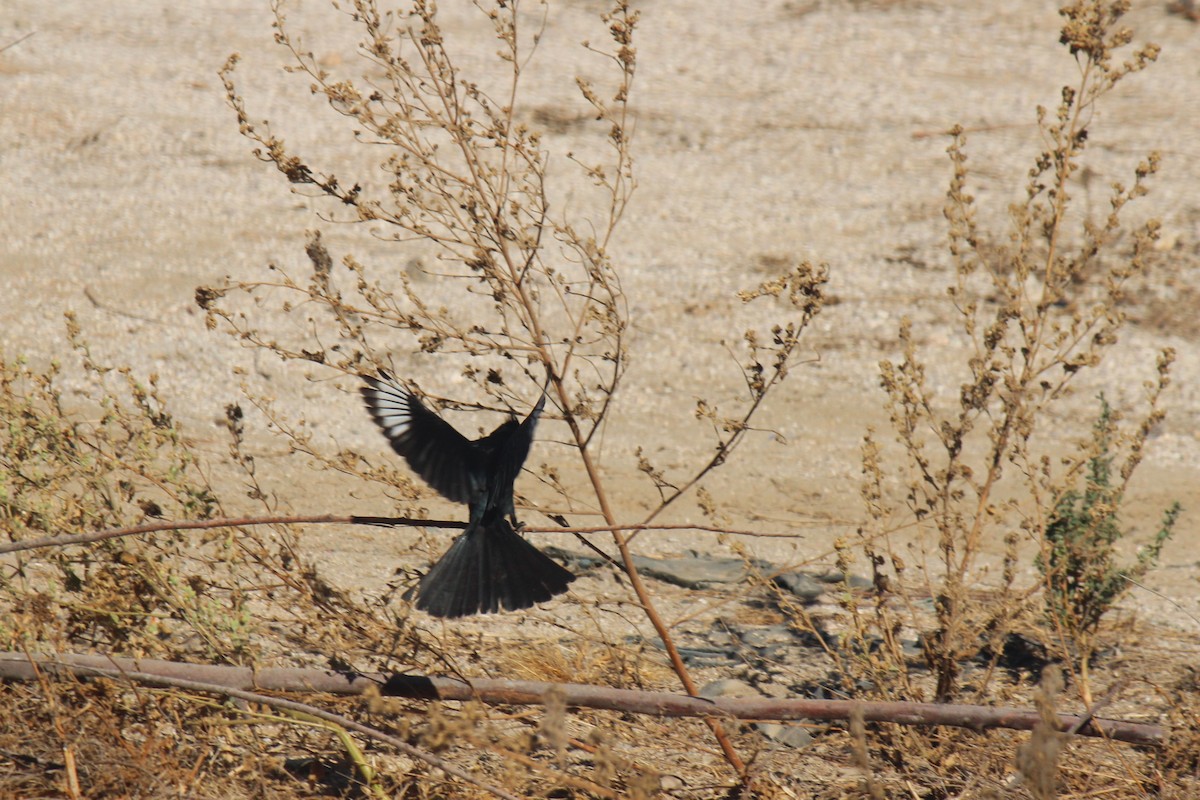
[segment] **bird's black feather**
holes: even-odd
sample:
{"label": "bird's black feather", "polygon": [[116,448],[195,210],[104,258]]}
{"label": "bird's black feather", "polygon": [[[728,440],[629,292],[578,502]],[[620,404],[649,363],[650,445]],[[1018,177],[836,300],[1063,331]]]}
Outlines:
{"label": "bird's black feather", "polygon": [[520,423],[510,418],[485,438],[469,441],[381,370],[379,379],[363,375],[366,385],[361,389],[369,411],[396,451],[423,480],[449,500],[469,504],[470,524],[409,595],[417,607],[435,616],[452,617],[526,608],[565,591],[574,576],[522,538],[515,528],[514,485],[531,448],[535,428],[545,403],[545,392],[527,418]]}

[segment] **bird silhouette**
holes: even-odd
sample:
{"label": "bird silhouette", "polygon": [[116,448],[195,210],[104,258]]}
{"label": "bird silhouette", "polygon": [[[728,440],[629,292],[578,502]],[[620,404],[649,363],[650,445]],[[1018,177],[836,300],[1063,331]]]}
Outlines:
{"label": "bird silhouette", "polygon": [[432,488],[451,501],[469,505],[469,522],[465,532],[455,539],[447,551],[406,596],[416,607],[434,616],[450,618],[528,608],[564,592],[574,576],[519,535],[514,506],[514,484],[529,453],[535,428],[546,401],[546,392],[522,423],[511,417],[490,434],[475,441],[466,438],[382,370],[380,377],[362,376],[367,385],[361,388],[368,409],[398,455]]}

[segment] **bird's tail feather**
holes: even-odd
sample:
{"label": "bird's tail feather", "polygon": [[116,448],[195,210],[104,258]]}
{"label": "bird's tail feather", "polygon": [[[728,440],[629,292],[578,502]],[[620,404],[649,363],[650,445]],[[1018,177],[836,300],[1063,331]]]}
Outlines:
{"label": "bird's tail feather", "polygon": [[528,608],[564,592],[575,576],[521,537],[504,518],[470,529],[456,538],[442,558],[433,566],[409,595],[416,607],[434,616],[452,618],[470,615]]}

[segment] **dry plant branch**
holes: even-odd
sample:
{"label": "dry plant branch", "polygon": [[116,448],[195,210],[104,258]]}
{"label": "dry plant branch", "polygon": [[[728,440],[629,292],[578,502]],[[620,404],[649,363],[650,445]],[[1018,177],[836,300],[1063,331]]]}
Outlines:
{"label": "dry plant branch", "polygon": [[[25,539],[0,544],[0,554],[92,543],[131,536],[153,533],[250,527],[260,525],[339,524],[381,527],[411,527],[457,529],[466,529],[467,523],[460,520],[441,520],[417,518],[327,514],[323,515],[276,515],[188,520],[164,521],[87,533]],[[781,532],[768,532],[690,524],[674,524],[616,523],[611,525],[554,527],[524,527],[522,532],[546,534],[583,534],[620,530],[653,531],[690,530],[723,535],[774,538],[801,538],[800,534]]]}
{"label": "dry plant branch", "polygon": [[361,777],[370,795],[379,800],[388,800],[388,795],[378,781],[376,772],[367,761],[366,757],[345,728],[333,722],[300,710],[290,709],[280,709],[281,715],[278,719],[291,721],[295,724],[311,725],[333,733],[339,740],[355,769]]}
{"label": "dry plant branch", "polygon": [[69,741],[63,726],[58,701],[49,680],[26,648],[23,652],[31,669],[31,674],[24,679],[37,681],[47,702],[56,735],[60,741],[66,775],[67,795],[73,800],[78,800],[82,797],[73,746]]}
{"label": "dry plant branch", "polygon": [[549,697],[561,697],[568,706],[665,717],[722,717],[741,720],[849,720],[860,710],[864,721],[913,726],[949,726],[981,731],[992,729],[1031,730],[1048,724],[1060,732],[1149,746],[1161,745],[1165,732],[1162,726],[1101,718],[1086,715],[959,704],[719,697],[710,699],[677,694],[566,683],[478,678],[460,679],[404,674],[365,673],[293,668],[255,668],[197,664],[79,654],[33,655],[17,652],[0,652],[0,676],[12,680],[35,680],[38,668],[50,672],[62,669],[82,677],[99,674],[188,689],[187,683],[204,686],[207,692],[265,692],[293,692],[383,696],[446,701],[478,701],[492,705],[544,705]]}
{"label": "dry plant branch", "polygon": [[446,520],[428,520],[398,517],[375,517],[324,515],[296,516],[276,515],[250,517],[165,521],[99,531],[91,533],[66,535],[16,541],[0,544],[0,554],[53,547],[93,543],[113,539],[150,533],[247,527],[259,525],[300,524],[355,524],[377,526],[405,526],[461,529],[467,527],[465,522]]}
{"label": "dry plant branch", "polygon": [[[1064,6],[1061,39],[1080,68],[1077,83],[1062,89],[1056,110],[1037,109],[1043,147],[1027,175],[1024,199],[1008,208],[1012,224],[1005,244],[997,244],[979,224],[975,199],[970,193],[965,134],[956,126],[948,151],[953,169],[945,209],[956,278],[947,291],[969,354],[950,384],[960,388],[948,397],[926,375],[930,369],[946,370],[923,354],[909,319],[899,325],[902,359],[881,361],[880,372],[893,431],[902,451],[903,488],[894,498],[887,495],[880,447],[871,433],[864,444],[864,496],[872,522],[863,531],[873,533],[900,518],[913,519],[934,541],[930,560],[922,565],[930,594],[935,598],[936,629],[922,636],[925,660],[937,677],[936,698],[947,702],[960,691],[959,665],[989,641],[995,653],[1036,586],[1017,586],[1019,544],[1024,540],[1040,543],[1058,505],[1085,471],[1089,454],[1052,459],[1056,442],[1045,420],[1052,408],[1070,393],[1083,371],[1098,367],[1127,318],[1122,304],[1128,284],[1148,271],[1160,224],[1153,219],[1132,231],[1132,253],[1112,252],[1123,230],[1122,210],[1145,193],[1160,160],[1153,152],[1133,169],[1133,184],[1112,183],[1109,215],[1099,222],[1080,220],[1070,201],[1088,142],[1096,104],[1118,81],[1147,67],[1158,56],[1155,44],[1141,46],[1125,62],[1115,62],[1116,52],[1130,43],[1133,34],[1118,24],[1128,3],[1085,0]],[[1122,476],[1122,489],[1141,457],[1148,429],[1163,418],[1159,403],[1173,354],[1160,355],[1157,381],[1148,384],[1145,421],[1122,441],[1130,452]],[[985,575],[980,556],[985,539],[1004,543],[1004,564],[998,587],[999,598],[990,611],[971,607],[969,593]],[[867,540],[862,545],[878,586],[901,585],[906,563],[890,545],[883,551]],[[886,639],[901,617],[883,600],[858,634],[875,625]],[[875,674],[896,674],[903,691],[913,691],[901,657]]]}
{"label": "dry plant branch", "polygon": [[[437,259],[437,270],[422,264],[417,269],[457,292],[453,307],[430,297],[406,275],[378,275],[350,256],[342,261],[354,280],[347,288],[317,233],[307,245],[314,272],[306,283],[276,268],[271,279],[200,288],[196,295],[211,327],[223,326],[248,346],[268,349],[283,359],[323,364],[351,374],[387,361],[368,342],[368,326],[411,337],[416,349],[460,369],[490,401],[477,406],[503,409],[515,405],[514,377],[538,383],[545,373],[557,412],[569,431],[568,444],[587,477],[590,506],[598,509],[612,535],[633,592],[688,694],[698,689],[633,562],[628,531],[621,528],[591,445],[607,419],[625,371],[628,312],[618,273],[607,251],[634,189],[630,100],[638,59],[633,37],[640,17],[622,0],[601,16],[609,37],[608,46],[584,45],[607,61],[612,76],[609,88],[577,78],[578,90],[604,131],[605,160],[568,154],[590,184],[592,217],[553,210],[548,198],[547,153],[540,135],[519,120],[520,82],[541,32],[530,36],[521,3],[480,4],[499,48],[500,69],[476,83],[458,66],[433,4],[415,0],[404,14],[382,11],[373,0],[356,0],[345,14],[361,35],[359,54],[370,66],[361,79],[342,79],[325,70],[293,34],[282,2],[274,3],[276,39],[289,55],[292,71],[308,76],[313,91],[352,126],[357,141],[381,146],[384,184],[366,172],[350,181],[292,152],[266,123],[252,122],[234,77],[238,57],[231,56],[221,73],[227,99],[258,158],[275,166],[297,191],[330,199],[333,219],[371,223],[379,236],[399,242],[421,242]],[[762,345],[753,330],[744,335],[751,356],[743,371],[751,397],[746,412],[727,419],[704,407],[696,412],[718,427],[719,448],[659,511],[728,459],[769,391],[785,377],[802,330],[820,309],[825,270],[804,263],[790,274],[743,295],[743,300],[785,294],[799,314],[771,330],[772,344]],[[315,316],[309,319],[310,340],[290,343],[262,330],[235,307],[231,292],[254,298],[280,294],[283,312],[317,309],[335,336],[319,333]],[[396,476],[362,468],[358,457],[320,457],[306,437],[271,418],[298,448],[333,468],[386,483]],[[745,765],[715,721],[711,725],[728,762],[745,778]]]}
{"label": "dry plant branch", "polygon": [[5,51],[20,44],[36,34],[38,31],[31,31],[0,47],[0,53]]}
{"label": "dry plant branch", "polygon": [[[643,520],[644,525],[650,523],[676,501],[696,486],[714,470],[722,466],[752,428],[750,423],[772,390],[786,378],[802,333],[820,311],[824,302],[823,289],[828,280],[828,267],[805,262],[794,268],[790,273],[764,282],[757,289],[740,292],[739,297],[744,304],[763,297],[776,297],[786,294],[790,303],[799,315],[799,319],[775,326],[772,331],[772,347],[766,349],[771,358],[764,358],[758,334],[754,330],[745,331],[744,338],[749,350],[749,363],[741,367],[750,400],[740,416],[735,418],[723,417],[703,399],[697,403],[696,416],[711,421],[719,437],[713,455],[684,482],[662,498],[661,502]],[[643,471],[655,478],[657,472],[643,459]],[[656,482],[663,486],[669,486],[660,478]]]}

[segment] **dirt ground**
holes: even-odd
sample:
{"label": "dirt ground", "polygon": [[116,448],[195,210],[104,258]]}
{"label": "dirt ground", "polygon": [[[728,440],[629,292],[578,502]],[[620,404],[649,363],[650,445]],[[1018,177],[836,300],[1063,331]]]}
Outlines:
{"label": "dirt ground", "polygon": [[[832,542],[861,520],[859,447],[867,425],[887,430],[877,363],[898,356],[897,325],[909,315],[936,383],[957,395],[956,326],[943,291],[952,278],[942,211],[950,170],[943,132],[957,122],[969,130],[973,190],[998,237],[1039,145],[1034,106],[1051,106],[1078,71],[1058,40],[1054,2],[786,2],[647,3],[642,12],[635,91],[637,192],[611,250],[630,305],[632,364],[599,452],[622,518],[637,519],[655,498],[632,453],[639,445],[670,474],[682,474],[709,451],[708,430],[692,416],[697,397],[732,406],[745,388],[723,341],[738,341],[744,325],[769,323],[739,309],[735,291],[754,286],[779,265],[805,258],[829,264],[831,302],[804,339],[808,354],[763,412],[759,425],[780,435],[757,435],[707,485],[731,519],[767,530],[802,531],[803,539],[749,541],[755,555],[781,562],[827,561]],[[244,382],[275,395],[283,412],[305,417],[321,443],[387,456],[349,380],[311,365],[279,364],[205,327],[193,290],[221,279],[262,277],[271,262],[297,274],[306,272],[305,231],[319,227],[334,255],[403,267],[414,255],[359,228],[320,221],[321,204],[293,193],[275,170],[253,159],[215,73],[233,51],[243,56],[237,74],[253,118],[268,117],[277,133],[314,159],[333,158],[348,142],[335,116],[309,93],[305,78],[284,74],[267,2],[96,3],[9,0],[1,24],[0,71],[0,350],[40,362],[65,355],[62,312],[73,308],[100,358],[154,373],[201,450],[218,466],[225,452],[219,421]],[[1100,388],[1117,407],[1133,409],[1161,347],[1178,353],[1165,421],[1155,431],[1123,519],[1142,536],[1151,533],[1162,509],[1178,499],[1186,511],[1157,571],[1123,605],[1141,619],[1198,634],[1197,548],[1200,543],[1200,346],[1200,103],[1195,103],[1200,29],[1159,2],[1136,2],[1127,20],[1137,39],[1162,45],[1160,62],[1117,87],[1093,121],[1090,168],[1080,178],[1076,196],[1089,213],[1107,214],[1107,184],[1132,180],[1132,170],[1150,149],[1163,153],[1163,169],[1129,219],[1159,218],[1164,226],[1155,278],[1137,291],[1127,310],[1133,321],[1103,364],[1050,419],[1068,443],[1086,435]],[[548,126],[553,202],[570,204],[572,174],[564,152],[594,140],[573,76],[600,68],[579,43],[604,38],[598,1],[553,3],[525,85],[528,113]],[[250,415],[261,479],[296,513],[388,513],[383,500],[308,469]],[[314,530],[303,540],[346,588],[377,590],[407,556],[404,541],[375,532]],[[322,64],[350,70],[355,58],[349,24],[339,29],[314,0],[302,0],[291,16]],[[686,532],[640,537],[646,553],[674,554],[693,547],[725,555],[713,539]],[[467,4],[443,3],[448,32],[472,31]],[[481,41],[461,54],[466,70],[485,67],[492,46]],[[431,364],[395,351],[393,358],[428,374]],[[700,519],[691,505],[673,511],[672,522]],[[551,461],[564,451],[540,444],[533,458]],[[568,482],[583,480],[563,456]],[[521,484],[535,504],[550,497]]]}

